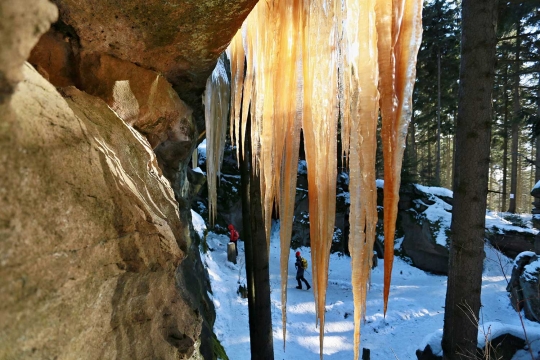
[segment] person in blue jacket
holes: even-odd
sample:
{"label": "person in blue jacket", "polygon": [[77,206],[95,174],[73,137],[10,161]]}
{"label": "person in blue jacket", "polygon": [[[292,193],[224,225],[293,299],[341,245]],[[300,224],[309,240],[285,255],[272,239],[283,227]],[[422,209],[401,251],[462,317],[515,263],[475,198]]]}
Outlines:
{"label": "person in blue jacket", "polygon": [[296,253],[296,259],[295,266],[297,270],[296,279],[298,282],[298,286],[295,288],[299,289],[303,289],[302,288],[301,280],[302,281],[306,284],[308,291],[311,287],[310,285],[304,277],[304,273],[305,269],[302,263],[301,253],[298,250]]}

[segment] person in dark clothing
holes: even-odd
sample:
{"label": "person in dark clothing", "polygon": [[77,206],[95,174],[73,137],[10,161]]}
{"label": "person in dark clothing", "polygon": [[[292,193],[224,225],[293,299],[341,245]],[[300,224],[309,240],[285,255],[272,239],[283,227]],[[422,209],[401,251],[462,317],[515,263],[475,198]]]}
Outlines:
{"label": "person in dark clothing", "polygon": [[302,259],[300,255],[301,255],[299,251],[297,251],[296,254],[296,259],[295,266],[297,270],[296,280],[298,281],[298,286],[295,288],[299,289],[303,289],[302,288],[301,280],[302,281],[306,284],[308,291],[311,287],[310,285],[304,277],[304,271],[305,271],[304,267],[302,263]]}
{"label": "person in dark clothing", "polygon": [[228,228],[230,232],[230,241],[234,243],[235,246],[236,256],[238,256],[238,253],[237,242],[239,238],[239,234],[232,224],[231,223],[228,227]]}

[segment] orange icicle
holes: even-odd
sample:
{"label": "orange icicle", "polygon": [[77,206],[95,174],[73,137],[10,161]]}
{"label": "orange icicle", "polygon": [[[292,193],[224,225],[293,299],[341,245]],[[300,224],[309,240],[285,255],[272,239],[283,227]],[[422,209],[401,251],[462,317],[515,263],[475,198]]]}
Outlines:
{"label": "orange icicle", "polygon": [[325,308],[330,247],[334,230],[336,197],[337,157],[336,137],[337,133],[338,105],[337,98],[337,49],[335,45],[337,41],[336,23],[341,20],[336,19],[337,10],[341,8],[341,1],[312,1],[304,8],[305,24],[303,51],[304,104],[303,125],[308,173],[308,182],[311,252],[313,268],[313,279],[317,321],[320,325],[320,354],[322,360],[325,318]]}
{"label": "orange icicle", "polygon": [[277,93],[289,93],[291,96],[278,96],[276,110],[277,117],[283,119],[276,122],[275,134],[284,140],[277,146],[276,163],[281,165],[278,169],[280,175],[275,177],[279,194],[279,212],[281,221],[280,234],[280,243],[281,257],[280,261],[283,339],[283,345],[285,350],[286,338],[286,310],[287,298],[288,266],[296,190],[296,186],[300,138],[300,117],[297,113],[297,95],[295,91],[298,87],[298,77],[297,70],[299,38],[298,34],[301,23],[299,0],[294,0],[287,3],[280,1],[280,16],[283,23],[280,27],[280,52],[278,68],[282,70],[282,78],[275,78]]}
{"label": "orange icicle", "polygon": [[385,245],[384,304],[384,313],[386,314],[389,294],[394,250],[395,222],[397,217],[397,204],[399,200],[400,173],[407,129],[412,112],[412,90],[414,86],[416,59],[421,40],[421,12],[422,4],[421,0],[403,0],[395,1],[392,9],[386,0],[377,0],[377,29],[379,37],[379,61],[381,81],[379,85],[381,97],[382,131],[384,163],[384,240]]}
{"label": "orange icicle", "polygon": [[[280,214],[281,286],[283,335],[285,347],[288,266],[295,197],[300,132],[303,128],[308,171],[311,253],[316,314],[316,321],[320,326],[320,355],[322,360],[330,245],[333,237],[336,201],[337,154],[337,120],[341,117],[342,155],[348,164],[350,176],[350,237],[349,248],[352,260],[352,278],[355,312],[355,359],[359,359],[360,321],[364,317],[377,219],[375,177],[376,129],[379,106],[383,123],[382,134],[385,171],[384,204],[385,253],[384,310],[386,314],[394,250],[393,246],[401,165],[407,128],[411,114],[412,90],[414,83],[416,55],[420,44],[422,0],[268,0],[257,4],[229,46],[232,80],[231,137],[238,148],[239,141],[245,142],[246,121],[251,121],[252,162],[253,170],[259,173],[267,242],[270,234],[270,217],[275,203]],[[225,93],[209,93],[206,104],[208,137],[209,187],[214,188],[215,182],[210,185],[210,176],[218,171],[215,165],[220,159],[212,154],[222,146],[218,139],[222,129],[211,114],[222,113],[223,109],[210,104],[210,100],[221,99]],[[215,197],[210,199],[210,214],[214,212]]]}

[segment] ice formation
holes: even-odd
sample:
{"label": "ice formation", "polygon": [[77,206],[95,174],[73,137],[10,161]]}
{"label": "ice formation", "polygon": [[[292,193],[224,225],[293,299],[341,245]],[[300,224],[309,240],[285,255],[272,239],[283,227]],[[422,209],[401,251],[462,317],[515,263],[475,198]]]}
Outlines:
{"label": "ice formation", "polygon": [[384,169],[384,226],[385,252],[384,311],[386,315],[393,261],[395,226],[399,196],[400,175],[407,130],[412,113],[412,95],[416,72],[416,60],[419,47],[421,43],[422,25],[422,2],[417,0],[403,0],[395,1],[390,4],[384,0],[377,0],[377,31],[379,35],[378,47],[380,74],[379,90],[381,94],[382,139],[383,143]]}
{"label": "ice formation", "polygon": [[[268,241],[272,208],[277,205],[281,221],[281,263],[284,341],[286,333],[286,306],[288,263],[295,195],[300,131],[304,133],[308,178],[311,250],[316,311],[316,321],[320,326],[320,353],[322,359],[324,334],[326,294],[330,246],[334,230],[336,197],[337,156],[343,156],[350,170],[350,237],[349,248],[352,259],[352,277],[355,308],[355,359],[359,358],[360,320],[364,317],[367,286],[370,273],[377,218],[375,169],[376,127],[380,109],[383,125],[383,147],[385,171],[385,286],[384,297],[386,310],[393,256],[393,245],[401,164],[407,128],[411,114],[411,98],[415,75],[416,56],[421,38],[421,0],[266,0],[258,3],[232,41],[228,53],[231,63],[231,138],[236,145],[250,135],[253,144],[252,161],[254,169],[260,173],[263,214]],[[226,112],[222,104],[214,106],[212,101],[222,101],[226,95],[215,84],[219,79],[213,74],[206,90],[208,151],[213,163],[208,169],[209,192],[211,215],[215,198],[215,183],[209,182],[218,170],[220,142],[224,122],[213,114]],[[337,154],[338,121],[341,127],[342,154]],[[252,126],[251,134],[244,134],[249,115]]]}
{"label": "ice formation", "polygon": [[220,169],[223,158],[227,125],[227,117],[229,109],[230,93],[230,85],[224,65],[224,60],[221,56],[216,67],[207,81],[204,97],[207,152],[207,176],[209,199],[209,215],[210,223],[213,224],[216,212],[217,195],[217,180],[220,176]]}

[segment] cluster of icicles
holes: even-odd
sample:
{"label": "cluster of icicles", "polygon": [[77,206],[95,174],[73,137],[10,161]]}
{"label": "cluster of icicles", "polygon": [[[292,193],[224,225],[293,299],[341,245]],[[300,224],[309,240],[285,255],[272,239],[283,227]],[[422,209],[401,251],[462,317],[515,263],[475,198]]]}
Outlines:
{"label": "cluster of icicles", "polygon": [[[253,168],[259,172],[264,216],[268,240],[273,204],[277,205],[281,222],[281,266],[284,340],[286,335],[286,310],[288,262],[296,188],[297,169],[301,129],[304,136],[308,176],[311,251],[316,312],[316,320],[320,325],[320,353],[322,359],[330,246],[334,230],[336,195],[337,157],[342,155],[348,165],[350,182],[350,225],[349,248],[352,260],[352,283],[355,308],[354,357],[358,359],[361,320],[364,316],[366,296],[371,266],[377,218],[375,169],[376,131],[379,112],[382,118],[382,132],[384,163],[384,231],[385,241],[384,310],[386,314],[393,257],[393,247],[401,166],[407,129],[410,120],[417,51],[421,41],[421,20],[422,0],[260,0],[232,41],[227,51],[231,67],[230,85],[225,75],[222,59],[209,79],[205,96],[210,213],[212,218],[216,208],[215,177],[219,172],[223,150],[227,109],[226,98],[230,92],[230,136],[237,149],[246,136],[251,136]],[[341,131],[342,153],[337,155],[338,125]],[[245,134],[247,120],[251,122],[251,134]]]}

